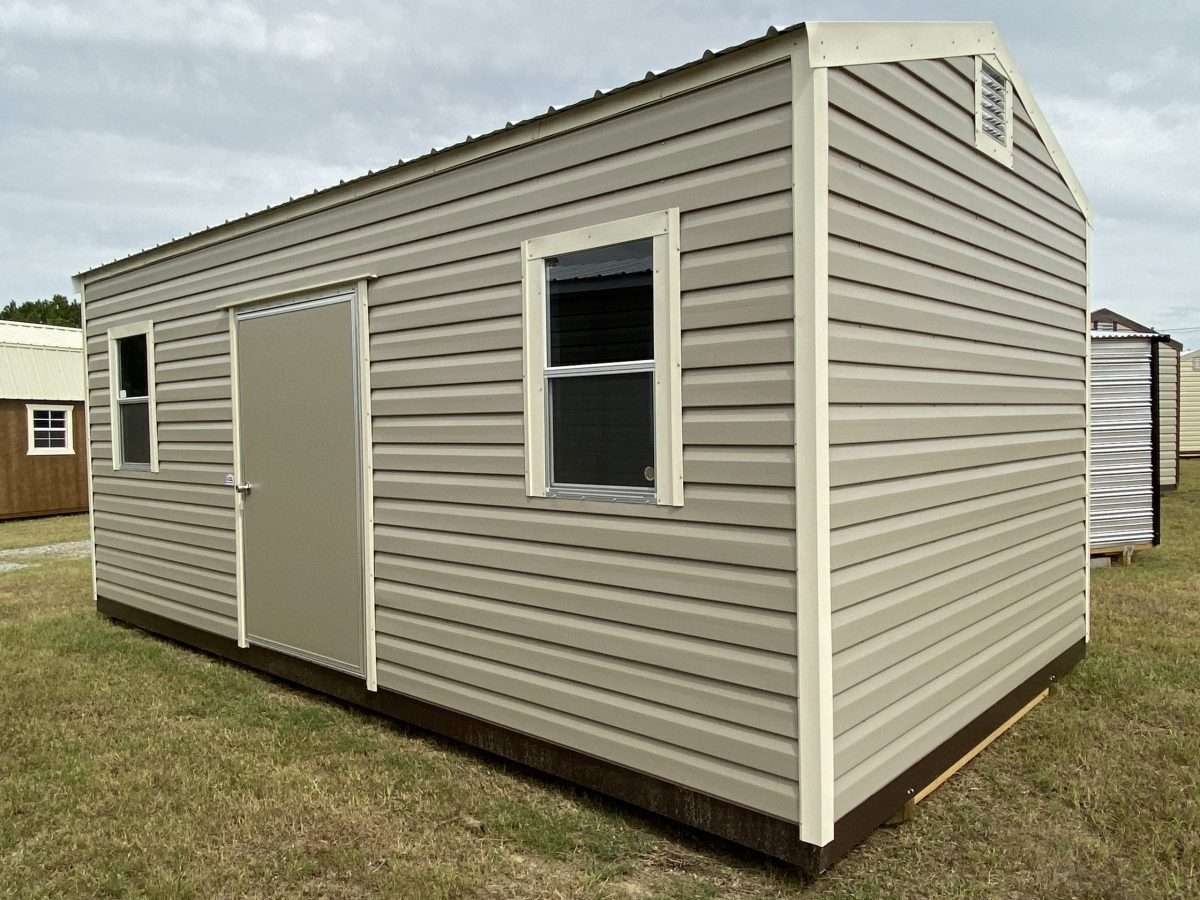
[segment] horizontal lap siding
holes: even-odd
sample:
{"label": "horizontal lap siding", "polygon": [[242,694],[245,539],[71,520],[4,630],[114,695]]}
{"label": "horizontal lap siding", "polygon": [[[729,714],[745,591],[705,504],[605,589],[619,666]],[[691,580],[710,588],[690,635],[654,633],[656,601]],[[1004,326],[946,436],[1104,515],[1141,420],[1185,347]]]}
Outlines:
{"label": "horizontal lap siding", "polygon": [[842,68],[830,71],[830,424],[836,807],[840,816],[885,785],[1035,670],[1083,636],[1084,594],[1085,261],[1084,220],[1020,109],[1013,170],[996,163],[974,148],[973,85],[956,60]]}
{"label": "horizontal lap siding", "polygon": [[113,471],[106,321],[88,304],[88,364],[98,588],[102,595],[224,636],[236,636],[236,597],[233,498],[222,478],[232,470],[232,416],[227,315],[222,311],[159,322],[154,308],[141,311],[140,319],[155,319],[155,372],[160,472]]}
{"label": "horizontal lap siding", "polygon": [[1180,450],[1182,455],[1191,457],[1200,456],[1200,352],[1193,351],[1180,359]]}
{"label": "horizontal lap siding", "polygon": [[[793,433],[788,72],[783,67],[750,76],[743,104],[685,142],[714,149],[711,155],[682,154],[663,180],[629,191],[585,198],[560,211],[552,183],[526,185],[520,203],[539,212],[527,222],[476,220],[455,254],[382,278],[371,290],[380,682],[781,817],[796,819]],[[526,498],[524,489],[519,240],[674,204],[681,208],[682,345],[685,503],[682,509]],[[711,104],[710,91],[668,103]],[[576,181],[571,168],[554,180]],[[656,158],[680,138],[668,137]]]}
{"label": "horizontal lap siding", "polygon": [[1159,488],[1170,488],[1178,485],[1179,423],[1179,406],[1180,384],[1179,380],[1180,352],[1165,342],[1158,343],[1159,414]]}
{"label": "horizontal lap siding", "polygon": [[[369,302],[380,685],[492,721],[792,821],[797,810],[790,108],[791,76],[784,64],[439,176],[88,287],[101,590],[207,628],[233,612],[232,500],[220,480],[231,464],[229,355],[221,303],[371,272]],[[685,505],[677,508],[527,498],[524,491],[520,243],[524,239],[673,206],[681,207],[682,375]],[[104,328],[153,316],[156,322],[161,473],[154,477],[113,476],[105,452],[110,444]]]}

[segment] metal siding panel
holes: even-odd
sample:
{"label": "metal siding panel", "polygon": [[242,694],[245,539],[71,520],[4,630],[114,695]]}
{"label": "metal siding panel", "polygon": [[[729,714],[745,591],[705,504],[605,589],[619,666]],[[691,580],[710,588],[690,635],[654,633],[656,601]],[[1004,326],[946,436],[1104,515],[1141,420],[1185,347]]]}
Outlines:
{"label": "metal siding panel", "polygon": [[[153,316],[157,333],[161,471],[155,479],[95,469],[106,524],[96,537],[109,566],[142,571],[172,597],[228,585],[234,570],[233,553],[133,533],[128,521],[173,525],[181,542],[199,533],[224,548],[231,539],[232,493],[222,485],[232,438],[228,348],[222,304],[370,273],[369,312],[380,613],[380,683],[794,821],[798,807],[795,744],[795,572],[792,438],[791,73],[782,65],[406,186],[89,285],[88,326],[96,336],[113,325]],[[522,239],[672,206],[681,206],[685,506],[678,509],[524,497],[523,483],[519,244]],[[107,403],[106,345],[96,339],[92,399]],[[143,593],[142,606],[180,620],[200,614]],[[108,419],[96,416],[92,437],[107,436]],[[590,705],[584,716],[575,708],[585,691]],[[386,612],[399,597],[404,611]]]}
{"label": "metal siding panel", "polygon": [[786,531],[622,516],[616,503],[610,515],[575,513],[555,508],[532,510],[459,504],[379,499],[376,503],[375,520],[383,525],[417,527],[456,534],[503,538],[675,558],[704,560],[779,569],[794,568],[794,535]]}
{"label": "metal siding panel", "polygon": [[[593,617],[381,580],[377,587],[377,603],[380,608],[400,611],[413,615],[456,622],[461,625],[540,640],[547,643],[593,651],[610,657],[659,666],[666,658],[672,661],[672,670],[786,696],[793,691],[796,674],[795,657],[653,629],[609,622]],[[380,631],[401,638],[405,633],[380,623]]]}
{"label": "metal siding panel", "polygon": [[[548,509],[609,515],[613,513],[612,504],[600,501],[536,498],[526,497],[524,477],[517,475],[500,475],[376,470],[374,495],[378,498]],[[791,488],[748,485],[686,483],[683,507],[663,507],[647,504],[636,504],[622,510],[622,515],[641,518],[730,524],[783,529],[794,529],[794,493]]]}
{"label": "metal siding panel", "polygon": [[[892,135],[914,151],[977,183],[979,189],[992,191],[1011,198],[1025,208],[1082,240],[1085,235],[1085,222],[1066,187],[1050,196],[1044,189],[1050,179],[1033,184],[1020,177],[997,179],[996,164],[974,148],[973,116],[965,109],[961,116],[941,119],[956,133],[952,135],[942,128],[930,126],[926,118],[927,108],[919,102],[924,93],[913,89],[917,81],[910,76],[875,78],[873,73],[887,66],[871,66],[842,70],[831,70],[829,82],[830,104],[884,134]],[[900,96],[913,104],[915,109],[896,102],[887,90],[894,85]],[[969,205],[969,197],[961,201]]]}
{"label": "metal siding panel", "polygon": [[1180,427],[1179,446],[1181,454],[1192,456],[1200,454],[1200,353],[1193,351],[1180,359],[1179,381],[1180,385]]}
{"label": "metal siding panel", "polygon": [[1159,474],[1159,487],[1175,487],[1178,482],[1177,458],[1179,453],[1180,351],[1164,341],[1158,344],[1158,371],[1160,391],[1159,398],[1160,455]]}
{"label": "metal siding panel", "polygon": [[404,640],[383,635],[380,645],[381,656],[397,659],[398,648],[416,643],[445,648],[484,659],[525,668],[599,688],[604,688],[753,729],[757,732],[796,738],[795,706],[785,697],[600,654],[509,634],[459,624],[442,619],[413,616],[382,609],[378,612],[387,632],[405,635]]}
{"label": "metal siding panel", "polygon": [[[608,587],[578,580],[490,569],[484,567],[389,555],[380,559],[375,570],[381,580],[566,613],[576,613],[607,622],[627,625],[787,655],[795,642],[795,620],[785,612],[761,609],[640,590]],[[661,658],[650,662],[658,666]]]}
{"label": "metal siding panel", "polygon": [[381,661],[379,676],[381,686],[421,698],[565,746],[586,748],[589,753],[673,782],[699,786],[701,790],[784,819],[795,819],[799,787],[794,778],[781,778],[648,739],[511,696]]}
{"label": "metal siding panel", "polygon": [[1032,672],[1036,671],[1078,642],[1084,633],[1081,613],[1077,622],[1070,623],[1049,638],[1020,655],[1014,655],[1008,664],[948,704],[907,732],[889,747],[890,754],[877,754],[858,767],[843,774],[839,779],[840,789],[836,806],[839,815],[853,808],[889,780],[894,769],[903,771],[958,731],[976,709],[986,709],[1019,685]]}
{"label": "metal siding panel", "polygon": [[1152,381],[1151,359],[1157,348],[1151,339],[1130,337],[1118,339],[1092,339],[1091,417],[1091,493],[1089,534],[1092,549],[1100,549],[1152,543],[1155,537],[1154,495],[1157,488],[1151,481],[1154,469]]}
{"label": "metal siding panel", "polygon": [[960,70],[957,62],[921,61],[831,70],[830,410],[837,814],[843,814],[881,788],[1054,655],[1083,636],[1085,571],[1084,460],[1086,318],[1085,223],[1060,176],[1041,163],[1045,152],[1029,129],[1017,127],[1014,168],[997,165],[974,147],[972,67]]}

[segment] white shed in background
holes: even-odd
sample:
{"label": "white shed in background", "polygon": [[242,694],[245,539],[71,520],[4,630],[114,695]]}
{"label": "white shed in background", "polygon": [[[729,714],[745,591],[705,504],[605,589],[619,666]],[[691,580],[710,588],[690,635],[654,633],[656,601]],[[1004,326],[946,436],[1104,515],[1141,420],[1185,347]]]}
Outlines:
{"label": "white shed in background", "polygon": [[1089,543],[1092,554],[1158,545],[1160,538],[1160,522],[1157,484],[1159,465],[1157,421],[1159,409],[1157,344],[1166,337],[1153,332],[1093,331],[1091,338],[1091,437],[1089,525]]}

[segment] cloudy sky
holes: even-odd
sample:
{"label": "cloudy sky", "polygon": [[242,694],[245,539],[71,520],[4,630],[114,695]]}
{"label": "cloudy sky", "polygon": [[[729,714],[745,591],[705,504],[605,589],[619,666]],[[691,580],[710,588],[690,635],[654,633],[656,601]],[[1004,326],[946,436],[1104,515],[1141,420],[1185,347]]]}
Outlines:
{"label": "cloudy sky", "polygon": [[70,292],[70,274],[126,253],[420,153],[619,84],[761,33],[768,25],[823,18],[995,19],[1086,187],[1095,212],[1094,300],[1200,346],[1200,291],[1194,275],[1200,256],[1200,181],[1195,174],[1200,135],[1200,0],[1151,3],[788,2],[772,0],[685,3],[656,0],[561,0],[553,5],[512,0],[425,2],[309,0],[130,0],[75,2],[0,0],[0,302]]}

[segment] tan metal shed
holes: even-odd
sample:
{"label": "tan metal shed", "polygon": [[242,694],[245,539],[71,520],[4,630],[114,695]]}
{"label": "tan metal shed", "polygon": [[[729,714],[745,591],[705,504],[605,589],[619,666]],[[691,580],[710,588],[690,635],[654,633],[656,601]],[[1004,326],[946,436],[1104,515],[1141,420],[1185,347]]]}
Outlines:
{"label": "tan metal shed", "polygon": [[816,23],[783,29],[539,117],[81,273],[88,344],[97,605],[104,613],[388,713],[819,871],[846,851],[1076,663],[1087,639],[1087,202],[1033,98],[992,24]]}
{"label": "tan metal shed", "polygon": [[1193,350],[1181,355],[1179,376],[1180,386],[1180,453],[1182,457],[1191,458],[1200,456],[1200,350]]}

